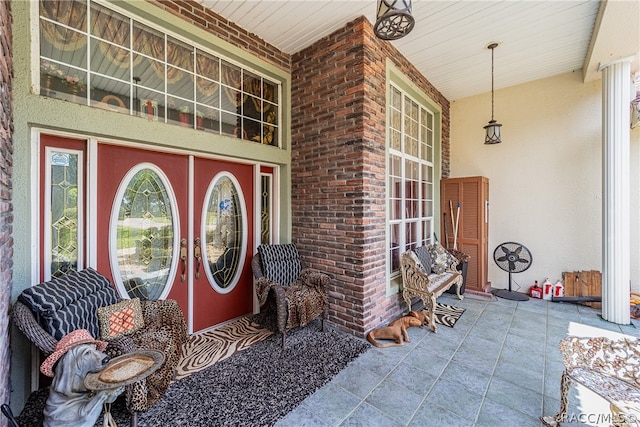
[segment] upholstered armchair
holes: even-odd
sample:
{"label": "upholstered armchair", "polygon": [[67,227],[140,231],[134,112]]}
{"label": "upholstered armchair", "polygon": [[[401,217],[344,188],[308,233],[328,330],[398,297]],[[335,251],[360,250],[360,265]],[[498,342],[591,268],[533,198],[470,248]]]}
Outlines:
{"label": "upholstered armchair", "polygon": [[138,327],[111,337],[105,336],[99,317],[99,310],[118,306],[134,300],[121,300],[107,278],[90,268],[77,272],[71,272],[66,275],[24,290],[12,307],[12,321],[24,333],[27,338],[47,356],[53,352],[59,339],[76,329],[86,329],[96,338],[109,342],[105,351],[111,358],[134,351],[146,349],[157,350],[164,353],[165,360],[161,367],[146,378],[126,387],[126,404],[131,415],[131,426],[137,426],[137,413],[146,411],[163,396],[174,376],[176,368],[182,356],[183,346],[188,340],[188,334],[182,311],[175,300],[140,301],[139,312],[134,314],[143,320]]}
{"label": "upholstered armchair", "polygon": [[263,311],[272,311],[275,315],[277,329],[282,335],[282,347],[286,347],[286,331],[293,328],[305,326],[314,319],[321,317],[322,330],[324,330],[324,322],[328,314],[328,292],[327,287],[329,280],[329,275],[304,267],[302,260],[294,244],[276,244],[274,245],[259,245],[257,253],[252,260],[252,268],[255,281],[256,294]]}

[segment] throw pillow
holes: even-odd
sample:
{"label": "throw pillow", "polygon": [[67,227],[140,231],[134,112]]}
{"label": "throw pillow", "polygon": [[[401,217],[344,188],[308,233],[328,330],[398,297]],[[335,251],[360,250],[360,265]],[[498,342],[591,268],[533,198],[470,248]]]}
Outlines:
{"label": "throw pillow", "polygon": [[260,255],[263,273],[269,280],[279,283],[280,285],[287,286],[299,279],[302,268],[301,260],[295,244],[275,244],[273,245],[262,245],[258,246],[258,251]]}
{"label": "throw pillow", "polygon": [[424,271],[424,269],[423,265],[421,261],[417,255],[414,251],[411,250],[407,252],[408,257],[414,262],[416,267],[419,269]]}
{"label": "throw pillow", "polygon": [[431,260],[429,252],[426,246],[420,246],[413,249],[413,251],[417,257],[419,259],[423,269],[426,274],[430,274],[432,269],[431,264]]}
{"label": "throw pillow", "polygon": [[454,269],[457,265],[458,262],[456,258],[437,241],[433,244],[428,246],[428,250],[430,255],[431,261],[431,266],[433,273],[440,274],[444,273],[446,271]]}
{"label": "throw pillow", "polygon": [[144,327],[144,321],[140,301],[137,297],[133,299],[124,300],[119,303],[99,308],[97,314],[100,326],[100,337],[103,339],[111,339],[118,338],[125,335],[130,335]]}

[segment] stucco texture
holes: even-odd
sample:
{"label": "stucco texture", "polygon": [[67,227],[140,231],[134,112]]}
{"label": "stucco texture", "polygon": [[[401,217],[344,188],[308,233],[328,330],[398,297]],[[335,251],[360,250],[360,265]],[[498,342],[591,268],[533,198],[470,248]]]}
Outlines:
{"label": "stucco texture", "polygon": [[[519,241],[532,251],[534,262],[527,271],[513,275],[513,290],[527,291],[536,279],[541,283],[547,276],[554,284],[565,271],[602,270],[602,210],[602,102],[600,81],[582,83],[582,72],[578,71],[495,91],[495,119],[502,124],[502,144],[484,145],[484,129],[491,116],[491,93],[461,99],[451,103],[451,177],[483,175],[490,179],[489,246],[489,280],[494,288],[508,288],[508,275],[493,262],[493,250],[504,241]],[[640,173],[638,157],[640,142],[640,128],[631,131],[631,212],[639,212]],[[631,289],[640,290],[640,259],[638,255],[640,238],[640,215],[631,213]]]}

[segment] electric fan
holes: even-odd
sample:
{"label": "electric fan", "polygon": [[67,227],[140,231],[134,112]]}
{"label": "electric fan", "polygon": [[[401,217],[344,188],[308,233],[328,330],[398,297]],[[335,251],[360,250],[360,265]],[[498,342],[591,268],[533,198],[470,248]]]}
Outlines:
{"label": "electric fan", "polygon": [[528,269],[532,263],[532,257],[531,253],[526,247],[521,244],[513,242],[506,242],[499,245],[495,250],[493,256],[495,263],[503,270],[509,272],[509,289],[499,289],[494,292],[495,295],[502,298],[517,301],[526,301],[529,299],[527,295],[512,290],[512,273],[519,273]]}

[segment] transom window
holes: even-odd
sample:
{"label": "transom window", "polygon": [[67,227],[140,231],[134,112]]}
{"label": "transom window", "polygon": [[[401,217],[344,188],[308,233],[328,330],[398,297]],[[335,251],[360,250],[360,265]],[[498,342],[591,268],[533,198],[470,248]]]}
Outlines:
{"label": "transom window", "polygon": [[434,114],[424,106],[397,87],[391,84],[388,106],[389,112],[388,136],[389,135],[387,196],[389,219],[388,231],[389,239],[389,259],[392,275],[399,275],[399,257],[402,252],[430,242],[433,234],[434,216]]}
{"label": "transom window", "polygon": [[213,54],[89,0],[40,0],[40,94],[47,96],[159,121],[239,138],[273,146],[279,146],[280,98],[280,84]]}

